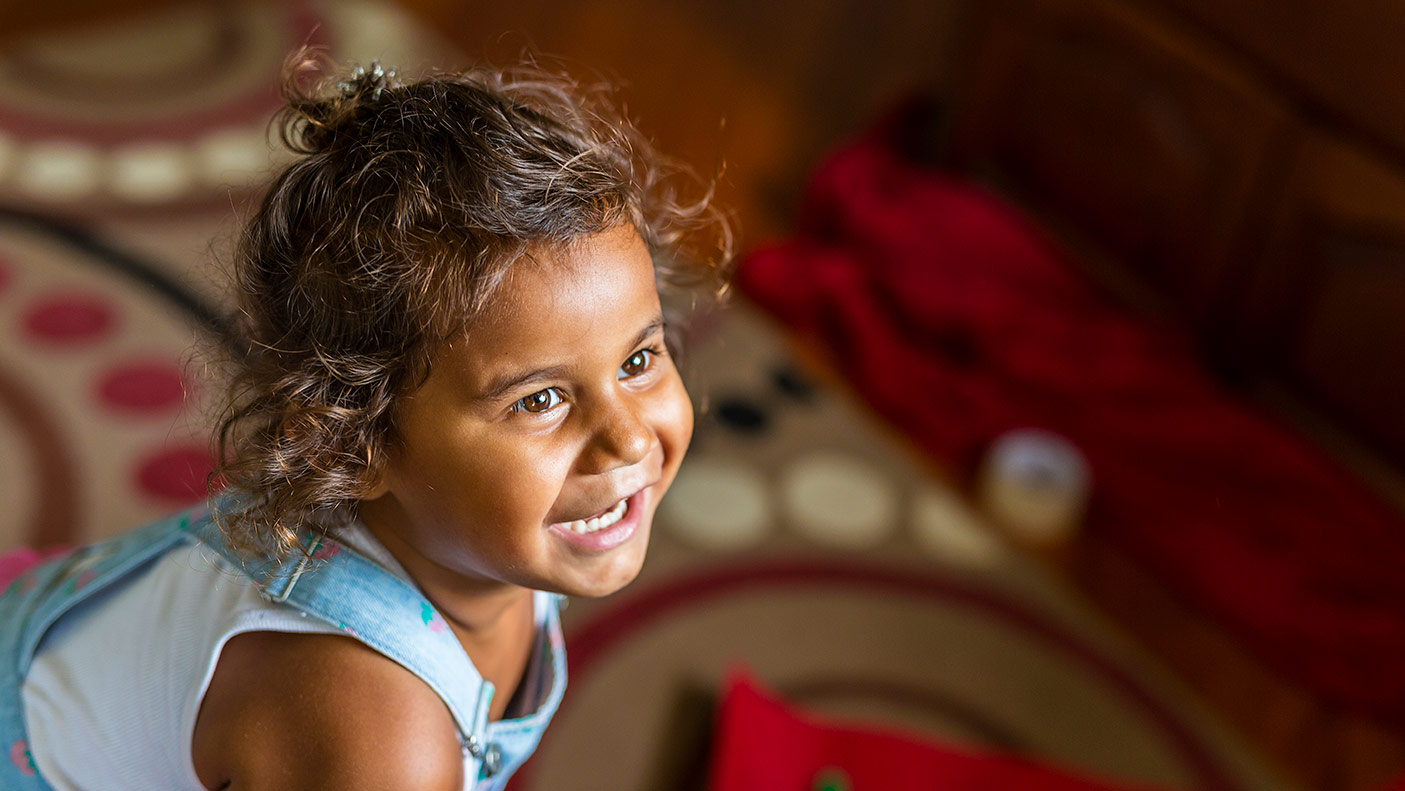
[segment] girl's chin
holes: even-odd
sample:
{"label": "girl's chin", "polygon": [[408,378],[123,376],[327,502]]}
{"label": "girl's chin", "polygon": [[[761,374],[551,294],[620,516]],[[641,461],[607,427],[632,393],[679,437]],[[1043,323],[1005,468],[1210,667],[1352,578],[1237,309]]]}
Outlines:
{"label": "girl's chin", "polygon": [[634,580],[637,575],[637,572],[609,580],[594,580],[573,586],[569,590],[559,591],[570,597],[592,599],[605,597],[617,593]]}
{"label": "girl's chin", "polygon": [[572,596],[593,598],[612,594],[631,582],[641,570],[649,537],[652,514],[649,488],[627,497],[625,512],[616,522],[595,529],[578,532],[563,524],[550,525],[547,530],[552,539],[564,552],[557,553],[561,561],[574,571],[570,580],[561,580],[563,589],[556,592]]}
{"label": "girl's chin", "polygon": [[613,594],[630,584],[640,573],[644,560],[648,529],[647,524],[635,532],[634,539],[604,556],[597,556],[596,561],[573,565],[573,573],[567,578],[560,579],[560,589],[556,591],[572,597],[597,598]]}

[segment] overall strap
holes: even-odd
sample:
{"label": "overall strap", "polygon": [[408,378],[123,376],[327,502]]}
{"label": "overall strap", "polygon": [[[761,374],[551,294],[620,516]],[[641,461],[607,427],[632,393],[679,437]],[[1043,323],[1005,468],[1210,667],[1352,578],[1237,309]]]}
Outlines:
{"label": "overall strap", "polygon": [[207,517],[191,521],[188,529],[204,543],[248,576],[268,601],[284,604],[335,626],[416,674],[438,694],[453,715],[465,753],[481,760],[493,685],[482,678],[446,622],[416,587],[328,536],[310,536],[304,550],[279,563],[251,564],[228,547],[214,520]]}
{"label": "overall strap", "polygon": [[52,791],[39,775],[30,756],[21,695],[22,682],[45,635],[63,615],[118,580],[169,550],[173,546],[191,539],[184,527],[191,522],[189,515],[177,515],[119,537],[85,547],[42,564],[19,576],[0,595],[0,748],[6,753],[0,761],[0,787],[17,791]]}
{"label": "overall strap", "polygon": [[491,775],[494,770],[487,729],[493,685],[482,678],[440,614],[414,586],[328,537],[310,538],[306,554],[297,553],[283,563],[249,564],[230,548],[208,511],[177,515],[110,540],[91,545],[27,571],[0,593],[0,754],[0,787],[10,791],[50,791],[31,760],[21,698],[22,682],[46,633],[71,609],[181,543],[198,539],[250,578],[268,600],[288,605],[337,627],[416,674],[434,690],[452,713],[465,754],[472,758],[478,770]]}

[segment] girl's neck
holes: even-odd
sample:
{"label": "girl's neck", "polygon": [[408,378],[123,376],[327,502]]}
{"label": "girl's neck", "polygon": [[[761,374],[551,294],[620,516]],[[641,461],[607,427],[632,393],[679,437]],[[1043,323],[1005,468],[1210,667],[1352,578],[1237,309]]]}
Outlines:
{"label": "girl's neck", "polygon": [[489,718],[495,721],[503,717],[522,679],[531,655],[535,625],[532,591],[524,587],[468,576],[446,568],[417,551],[392,530],[385,529],[383,522],[362,510],[362,521],[371,533],[411,577],[446,623],[483,679],[492,682],[497,692],[490,705]]}
{"label": "girl's neck", "polygon": [[520,629],[522,608],[531,613],[531,591],[520,586],[466,575],[443,566],[418,551],[401,539],[395,531],[386,529],[384,520],[378,519],[374,508],[363,509],[361,515],[363,523],[371,534],[402,567],[468,649],[472,644],[481,647],[492,646],[505,627],[513,634]]}

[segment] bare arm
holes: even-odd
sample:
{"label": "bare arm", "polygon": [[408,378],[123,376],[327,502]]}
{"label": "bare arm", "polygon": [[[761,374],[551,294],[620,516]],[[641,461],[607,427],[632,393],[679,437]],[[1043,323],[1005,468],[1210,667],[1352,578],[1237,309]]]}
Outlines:
{"label": "bare arm", "polygon": [[338,789],[457,791],[462,788],[462,757],[454,723],[445,705],[426,684],[400,665],[348,637],[255,632],[236,636],[225,646],[198,716],[192,747],[197,775],[207,789],[231,791]]}

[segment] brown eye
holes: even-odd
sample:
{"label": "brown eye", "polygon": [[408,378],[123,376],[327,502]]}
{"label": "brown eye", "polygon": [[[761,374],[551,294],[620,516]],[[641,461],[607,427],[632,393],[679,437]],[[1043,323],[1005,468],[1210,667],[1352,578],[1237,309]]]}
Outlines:
{"label": "brown eye", "polygon": [[645,372],[649,368],[653,352],[646,350],[640,350],[631,355],[620,367],[620,376],[617,378],[627,378],[637,376]]}
{"label": "brown eye", "polygon": [[549,388],[524,397],[512,405],[512,412],[526,412],[536,414],[546,412],[561,403],[561,396],[555,388]]}

